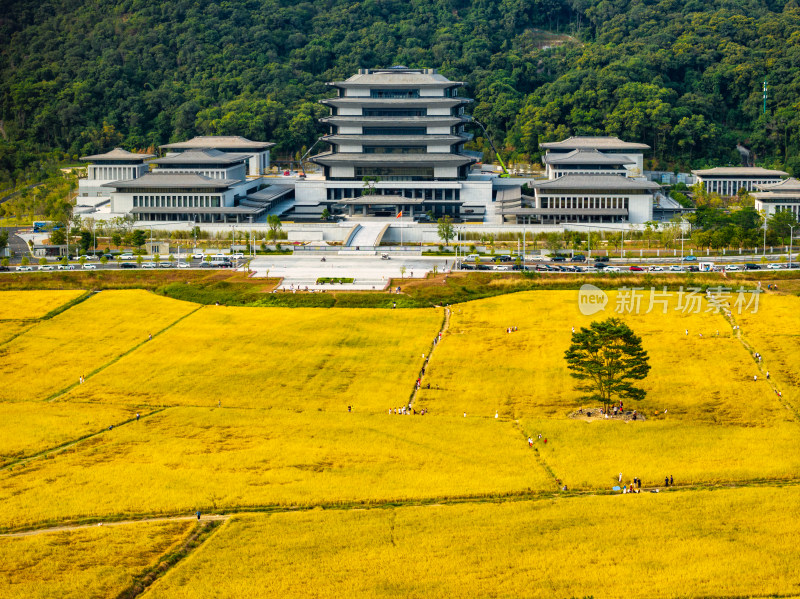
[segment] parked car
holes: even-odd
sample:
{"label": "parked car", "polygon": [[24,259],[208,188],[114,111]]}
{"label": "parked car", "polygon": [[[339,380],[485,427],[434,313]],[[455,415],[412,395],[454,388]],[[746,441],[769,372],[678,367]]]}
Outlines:
{"label": "parked car", "polygon": [[48,264],[40,266],[39,270],[42,271],[51,271],[55,270],[55,266]]}
{"label": "parked car", "polygon": [[650,273],[651,272],[663,272],[664,270],[662,267],[658,266],[653,266],[649,268]]}
{"label": "parked car", "polygon": [[502,265],[496,265],[494,266],[494,270],[501,271],[508,271],[512,268],[510,266],[500,264]]}
{"label": "parked car", "polygon": [[[767,265],[767,269],[780,269],[784,267],[780,264],[776,263],[771,263]],[[749,270],[748,265],[749,264],[745,264],[745,268]],[[755,265],[753,266],[757,266],[759,265]]]}
{"label": "parked car", "polygon": [[101,256],[102,258],[106,258],[108,260],[112,260],[116,257],[115,255],[110,253],[106,253]]}
{"label": "parked car", "polygon": [[606,268],[607,266],[608,265],[601,261],[597,261],[593,266],[595,268],[599,270],[602,270]]}
{"label": "parked car", "polygon": [[237,252],[232,254],[232,258],[237,259],[243,259],[244,257],[244,253],[240,252]]}
{"label": "parked car", "polygon": [[609,258],[608,256],[602,256],[595,258],[595,261],[598,262],[608,263],[610,259]]}
{"label": "parked car", "polygon": [[178,262],[177,263],[177,268],[189,268],[190,266],[189,264],[185,262],[180,261]]}
{"label": "parked car", "polygon": [[739,271],[740,269],[741,268],[737,265],[735,264],[731,264],[724,267],[727,271]]}
{"label": "parked car", "polygon": [[7,266],[0,265],[0,272],[5,272],[10,271],[10,268]]}
{"label": "parked car", "polygon": [[153,262],[147,262],[142,264],[142,268],[146,268],[150,269],[157,268],[158,266],[158,264]]}
{"label": "parked car", "polygon": [[120,268],[125,269],[132,269],[137,267],[138,266],[134,263],[130,262],[123,262],[120,264]]}
{"label": "parked car", "polygon": [[75,270],[75,265],[69,264],[64,265],[60,263],[57,267],[58,270]]}
{"label": "parked car", "polygon": [[698,260],[696,256],[692,255],[688,255],[683,258],[683,261],[687,262],[690,261],[696,261]]}
{"label": "parked car", "polygon": [[199,266],[201,268],[213,268],[214,266],[212,263],[204,261],[205,262],[201,262]]}
{"label": "parked car", "polygon": [[630,266],[629,269],[630,271],[641,272],[645,269],[642,268],[634,265],[635,266]]}
{"label": "parked car", "polygon": [[157,265],[161,268],[174,268],[175,266],[173,263],[169,262],[162,262]]}
{"label": "parked car", "polygon": [[689,272],[699,272],[699,267],[695,265],[691,265],[687,267],[687,268]]}
{"label": "parked car", "polygon": [[204,257],[204,253],[202,252],[196,252],[192,254],[192,258],[194,259],[198,259],[202,260]]}
{"label": "parked car", "polygon": [[489,264],[488,264],[480,264],[476,265],[476,270],[488,271],[493,269],[492,268]]}
{"label": "parked car", "polygon": [[135,256],[133,254],[129,253],[125,253],[120,256],[121,261],[122,260],[135,260]]}
{"label": "parked car", "polygon": [[21,265],[23,266],[19,266],[15,269],[18,271],[32,271],[36,270],[36,266],[26,265]]}
{"label": "parked car", "polygon": [[557,255],[556,256],[552,256],[551,259],[552,262],[564,262],[566,261],[566,257],[565,256]]}
{"label": "parked car", "polygon": [[619,268],[615,266],[608,266],[605,268],[605,272],[620,272],[620,268]]}
{"label": "parked car", "polygon": [[83,265],[83,269],[92,269],[92,270],[97,268],[97,266],[93,264],[87,263]]}
{"label": "parked car", "polygon": [[573,262],[586,262],[586,257],[582,254],[577,254],[572,256],[570,260]]}
{"label": "parked car", "polygon": [[670,265],[669,267],[669,271],[674,272],[683,272],[683,267],[679,265]]}

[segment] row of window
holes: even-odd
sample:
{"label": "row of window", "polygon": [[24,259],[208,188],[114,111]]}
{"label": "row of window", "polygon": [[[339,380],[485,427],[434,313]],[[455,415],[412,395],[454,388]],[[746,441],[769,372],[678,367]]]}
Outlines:
{"label": "row of window", "polygon": [[177,196],[173,195],[166,196],[158,195],[146,195],[140,196],[136,195],[132,198],[134,207],[184,207],[188,208],[193,207],[202,207],[206,208],[213,207],[220,207],[220,202],[221,196],[216,195],[212,196],[205,195],[201,196],[193,195],[192,196],[182,195]]}
{"label": "row of window", "polygon": [[[406,189],[387,189],[383,188],[374,190],[376,195],[399,196],[410,199],[422,199],[432,201],[460,201],[460,189],[424,189],[420,188]],[[327,188],[327,200],[337,200],[360,197],[366,194],[367,190],[360,188]]]}
{"label": "row of window", "polygon": [[427,116],[427,108],[375,108],[362,108],[362,115],[368,117],[408,117]]}
{"label": "row of window", "polygon": [[427,127],[362,127],[362,135],[427,135]]}
{"label": "row of window", "polygon": [[560,209],[628,209],[629,198],[625,197],[551,197],[549,198],[541,198],[541,208]]}
{"label": "row of window", "polygon": [[370,92],[370,97],[373,98],[397,99],[410,98],[420,98],[420,89],[372,89]]}
{"label": "row of window", "polygon": [[423,154],[427,153],[427,148],[423,146],[401,147],[403,146],[363,146],[363,153],[368,154]]}
{"label": "row of window", "polygon": [[366,176],[393,177],[412,177],[433,178],[435,170],[431,167],[355,167],[355,177],[360,178]]}
{"label": "row of window", "polygon": [[713,179],[703,183],[708,192],[728,196],[736,195],[741,188],[747,191],[753,191],[756,185],[765,185],[779,182],[779,179],[759,180],[717,180]]}

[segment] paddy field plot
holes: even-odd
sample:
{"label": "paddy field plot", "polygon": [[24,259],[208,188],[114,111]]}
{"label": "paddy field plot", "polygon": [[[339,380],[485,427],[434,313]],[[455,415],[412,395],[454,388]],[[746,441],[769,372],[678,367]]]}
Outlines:
{"label": "paddy field plot", "polygon": [[0,347],[0,400],[39,400],[77,383],[82,375],[87,377],[96,369],[148,339],[149,334],[155,334],[197,308],[194,304],[168,299],[143,291],[124,291],[102,292],[49,320],[42,322]]}
{"label": "paddy field plot", "polygon": [[505,495],[557,489],[554,481],[537,462],[518,427],[512,423],[495,420],[373,414],[191,408],[171,408],[95,436],[48,457],[0,472],[0,527],[11,529],[36,524],[79,520],[90,516],[185,514],[253,506],[311,506],[323,504],[362,504],[464,496]]}
{"label": "paddy field plot", "polygon": [[68,398],[79,401],[165,405],[244,407],[270,407],[295,409],[345,411],[349,405],[357,411],[383,411],[406,404],[424,359],[442,323],[442,310],[341,310],[262,308],[230,308],[209,306],[195,313],[165,333],[113,365],[71,393]]}
{"label": "paddy field plot", "polygon": [[759,352],[763,357],[759,366],[763,376],[769,371],[775,385],[781,392],[784,398],[796,411],[800,412],[800,296],[781,296],[768,293],[761,296],[758,311],[754,313],[745,311],[740,315],[734,315],[737,324],[741,326],[741,333],[745,341],[753,351]]}
{"label": "paddy field plot", "polygon": [[24,320],[37,319],[81,296],[85,292],[72,290],[40,290],[38,291],[0,291],[0,321],[9,320]]}
{"label": "paddy field plot", "polygon": [[0,598],[49,598],[53,597],[83,599],[87,597],[116,597],[131,584],[136,576],[158,563],[159,557],[177,547],[194,526],[192,521],[142,523],[86,528],[56,532],[46,532],[24,537],[0,537]]}
{"label": "paddy field plot", "polygon": [[0,321],[0,345],[5,343],[36,325],[36,323],[31,321],[26,321]]}
{"label": "paddy field plot", "polygon": [[329,511],[238,516],[228,522],[198,551],[155,584],[145,596],[149,599],[194,597],[213,587],[216,597],[272,596],[279,597],[597,597],[702,597],[787,595],[800,593],[796,539],[800,532],[800,488],[792,487],[781,489],[749,489],[563,498],[547,500],[440,506],[401,507],[393,510]]}
{"label": "paddy field plot", "polygon": [[[665,476],[672,476],[677,485],[726,484],[749,480],[800,480],[800,426],[795,423],[781,423],[765,426],[744,426],[672,421],[629,422],[609,420],[586,421],[558,419],[523,420],[523,429],[534,441],[536,449],[555,475],[571,489],[610,489],[614,486],[630,485],[634,477],[641,478],[645,487],[663,487]],[[623,474],[622,482],[618,482],[619,473]]]}
{"label": "paddy field plot", "polygon": [[[578,311],[577,291],[540,291],[513,294],[454,306],[449,331],[437,348],[430,362],[419,398],[419,407],[429,407],[432,413],[493,415],[495,410],[512,417],[563,417],[581,405],[575,383],[566,367],[564,353],[571,341],[572,327],[578,328],[610,316],[620,316],[642,339],[653,369],[642,385],[648,397],[632,406],[647,415],[668,410],[670,417],[688,421],[736,423],[768,423],[791,420],[795,416],[777,401],[773,389],[762,378],[754,382],[758,369],[723,316],[711,313],[684,313],[670,308],[665,315],[657,310],[646,315],[649,293],[645,293],[640,314],[615,314],[614,309],[616,295],[612,291],[607,311],[586,317]],[[517,332],[507,333],[507,327],[518,327]]]}
{"label": "paddy field plot", "polygon": [[1,402],[0,407],[0,464],[28,456],[103,430],[132,418],[136,414],[134,409],[118,406],[103,406],[79,404],[31,402]]}

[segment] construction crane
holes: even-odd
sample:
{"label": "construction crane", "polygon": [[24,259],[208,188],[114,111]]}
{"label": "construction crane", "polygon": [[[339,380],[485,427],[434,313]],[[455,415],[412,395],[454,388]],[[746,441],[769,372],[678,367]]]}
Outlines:
{"label": "construction crane", "polygon": [[500,177],[512,177],[502,159],[486,129],[482,123],[473,118],[471,122],[477,125],[483,132],[485,137],[488,141],[498,160],[503,171]]}
{"label": "construction crane", "polygon": [[300,161],[300,168],[302,172],[301,178],[306,178],[306,173],[303,165],[305,160],[314,148],[319,142],[323,141],[325,136],[319,138],[312,144],[301,158]]}

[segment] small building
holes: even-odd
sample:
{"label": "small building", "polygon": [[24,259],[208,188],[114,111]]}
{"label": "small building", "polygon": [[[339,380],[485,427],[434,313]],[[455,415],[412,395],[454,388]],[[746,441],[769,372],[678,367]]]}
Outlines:
{"label": "small building", "polygon": [[754,197],[756,210],[764,211],[768,218],[782,211],[789,211],[793,212],[796,218],[800,219],[800,180],[793,178],[788,178],[775,183],[756,185],[757,191],[751,194]]}
{"label": "small building", "polygon": [[33,256],[38,258],[47,257],[60,257],[67,256],[68,252],[67,245],[47,245],[35,244],[32,249]]}
{"label": "small building", "polygon": [[702,184],[707,192],[714,193],[727,197],[734,196],[741,190],[749,192],[755,191],[757,186],[778,183],[782,177],[787,177],[788,173],[776,170],[771,170],[759,167],[718,167],[709,169],[691,171],[696,178],[698,183]]}
{"label": "small building", "polygon": [[84,156],[80,159],[90,163],[87,167],[87,178],[78,180],[78,197],[100,197],[107,198],[110,190],[104,185],[113,181],[130,180],[140,177],[149,171],[149,167],[146,161],[154,157],[154,154],[133,153],[120,148],[115,148],[109,152],[103,154]]}
{"label": "small building", "polygon": [[651,148],[647,144],[624,141],[612,136],[574,136],[558,142],[547,142],[539,145],[546,152],[543,158],[548,178],[554,179],[567,174],[622,174],[623,168],[627,177],[638,178],[643,176],[643,152]]}
{"label": "small building", "polygon": [[556,179],[537,182],[530,185],[535,195],[529,199],[530,205],[506,210],[504,214],[515,219],[517,224],[603,223],[644,223],[653,219],[654,194],[661,186],[654,182],[617,175],[565,175]]}
{"label": "small building", "polygon": [[270,166],[270,149],[276,144],[268,142],[253,141],[240,136],[198,136],[186,141],[173,143],[160,146],[161,150],[166,151],[168,157],[185,152],[201,150],[215,150],[223,153],[234,154],[247,154],[247,176],[255,177],[265,174]]}

